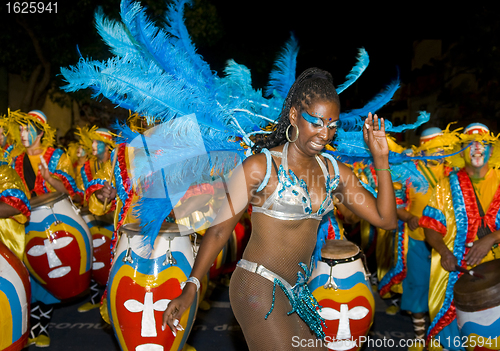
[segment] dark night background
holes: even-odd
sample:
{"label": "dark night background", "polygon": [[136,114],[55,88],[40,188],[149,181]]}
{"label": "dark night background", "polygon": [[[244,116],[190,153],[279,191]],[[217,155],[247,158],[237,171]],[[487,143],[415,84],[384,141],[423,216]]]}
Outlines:
{"label": "dark night background", "polygon": [[[500,90],[498,83],[500,64],[499,42],[500,26],[494,6],[471,2],[464,6],[449,6],[436,2],[428,6],[421,2],[396,6],[374,3],[318,1],[256,1],[194,0],[194,7],[185,9],[186,25],[200,53],[216,72],[222,75],[225,61],[232,58],[251,69],[254,88],[264,88],[275,57],[293,31],[298,39],[300,48],[297,62],[297,75],[307,67],[316,66],[330,71],[339,85],[354,64],[358,48],[364,47],[370,56],[370,64],[361,78],[340,96],[343,110],[361,107],[400,73],[401,87],[393,101],[379,112],[389,118],[399,116],[397,122],[412,122],[421,108],[431,112],[431,124],[444,129],[450,121],[459,121],[457,127],[473,121],[482,121],[497,131]],[[31,78],[39,94],[26,91],[22,106],[14,106],[23,110],[40,108],[48,94],[62,104],[77,100],[82,111],[90,106],[94,115],[104,113],[107,118],[96,119],[107,121],[121,116],[119,111],[90,99],[88,93],[83,92],[64,97],[54,93],[60,85],[59,67],[73,65],[78,61],[77,44],[84,58],[105,59],[109,54],[93,26],[93,11],[100,5],[109,17],[118,18],[119,0],[80,0],[76,1],[58,1],[58,14],[29,14],[21,16],[7,12],[6,5],[0,6],[0,36],[2,52],[0,62],[0,81],[0,113],[5,113],[10,100],[8,78],[17,74],[27,81]],[[439,40],[440,52],[418,68],[413,67],[417,44],[426,40]],[[152,18],[160,21],[167,2],[155,0],[143,0]],[[39,73],[34,69],[41,64],[43,70]]]}

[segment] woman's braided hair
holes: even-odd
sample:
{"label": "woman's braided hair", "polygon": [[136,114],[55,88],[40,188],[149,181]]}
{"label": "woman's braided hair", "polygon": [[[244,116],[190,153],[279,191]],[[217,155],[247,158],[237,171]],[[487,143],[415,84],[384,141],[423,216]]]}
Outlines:
{"label": "woman's braided hair", "polygon": [[289,117],[290,111],[292,106],[298,109],[306,109],[314,103],[318,101],[332,101],[336,103],[340,106],[340,101],[333,83],[332,75],[328,72],[317,68],[309,68],[302,73],[296,80],[291,87],[284,102],[283,107],[278,122],[273,129],[272,133],[257,135],[255,139],[255,144],[252,148],[254,153],[258,153],[264,148],[270,149],[276,146],[286,143],[286,130],[290,124]]}

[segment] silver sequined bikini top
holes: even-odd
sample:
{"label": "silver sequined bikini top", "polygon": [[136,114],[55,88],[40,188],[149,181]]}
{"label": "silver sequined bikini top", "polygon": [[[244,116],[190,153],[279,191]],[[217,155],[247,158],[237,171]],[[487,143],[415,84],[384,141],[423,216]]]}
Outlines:
{"label": "silver sequined bikini top", "polygon": [[262,206],[253,206],[253,211],[263,213],[277,219],[286,220],[299,220],[311,218],[321,220],[322,216],[332,210],[334,206],[332,192],[339,185],[339,171],[337,162],[332,156],[326,153],[322,153],[323,156],[331,161],[333,165],[335,174],[332,180],[325,165],[317,155],[316,159],[322,170],[325,178],[326,196],[317,212],[312,214],[311,199],[305,181],[297,177],[292,170],[288,169],[287,159],[288,143],[283,146],[283,152],[270,151],[266,149],[263,149],[267,159],[267,170],[266,177],[257,191],[261,191],[267,184],[269,179],[272,162],[271,155],[283,158],[278,170],[278,185],[274,192],[268,197]]}

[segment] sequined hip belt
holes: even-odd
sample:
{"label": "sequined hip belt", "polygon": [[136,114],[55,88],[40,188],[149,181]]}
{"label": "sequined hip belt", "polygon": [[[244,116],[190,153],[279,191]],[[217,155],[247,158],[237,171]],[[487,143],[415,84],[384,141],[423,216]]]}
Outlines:
{"label": "sequined hip belt", "polygon": [[293,288],[288,282],[278,275],[266,268],[262,265],[242,259],[237,263],[237,266],[251,272],[258,274],[263,277],[274,283],[276,278],[280,281],[289,293],[292,294]]}
{"label": "sequined hip belt", "polygon": [[319,306],[317,301],[308,289],[307,282],[311,275],[311,271],[303,262],[298,265],[304,270],[305,274],[299,271],[297,275],[297,281],[296,285],[292,286],[283,278],[259,264],[242,259],[237,264],[237,266],[246,270],[260,275],[273,283],[273,298],[270,310],[265,317],[266,320],[274,308],[276,288],[277,285],[282,289],[289,301],[292,308],[288,315],[295,312],[309,327],[316,335],[320,339],[324,339],[325,335],[323,328],[324,319],[318,313]]}

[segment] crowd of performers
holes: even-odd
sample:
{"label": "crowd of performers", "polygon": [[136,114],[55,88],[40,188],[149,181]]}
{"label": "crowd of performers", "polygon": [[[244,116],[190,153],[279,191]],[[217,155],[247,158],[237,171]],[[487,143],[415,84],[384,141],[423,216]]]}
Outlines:
{"label": "crowd of performers", "polygon": [[[400,145],[389,135],[416,129],[429,120],[429,114],[422,111],[415,124],[396,126],[371,115],[389,102],[400,84],[396,80],[362,108],[345,112],[340,109],[339,95],[359,78],[368,65],[367,52],[360,49],[357,62],[342,84],[334,84],[330,73],[313,67],[296,78],[297,40],[292,36],[279,54],[264,93],[252,87],[250,69],[229,59],[222,78],[197,54],[183,21],[185,0],[176,0],[169,6],[163,25],[150,21],[144,7],[130,0],[121,0],[120,21],[108,19],[97,10],[94,24],[114,57],[103,62],[82,58],[75,67],[61,69],[68,93],[86,88],[133,112],[127,123],[110,126],[90,126],[78,129],[79,142],[64,149],[55,147],[55,133],[43,111],[10,111],[0,119],[0,242],[0,288],[0,350],[21,350],[25,345],[50,346],[49,323],[55,304],[88,295],[90,300],[77,308],[82,313],[98,307],[104,320],[110,322],[122,349],[190,349],[186,342],[209,279],[234,270],[251,233],[252,207],[247,207],[232,235],[203,280],[191,275],[199,242],[222,206],[230,207],[241,199],[230,198],[226,180],[269,134],[284,145],[283,152],[260,147],[269,167],[262,174],[264,188],[275,171],[290,202],[302,217],[289,223],[306,223],[310,214],[321,220],[316,234],[316,224],[304,234],[297,224],[286,233],[271,233],[274,238],[293,233],[297,241],[286,246],[276,239],[277,248],[263,248],[277,260],[290,262],[290,246],[311,257],[309,267],[302,261],[295,286],[257,263],[244,260],[237,266],[274,282],[268,293],[258,283],[255,296],[266,296],[270,302],[265,324],[289,333],[297,327],[308,336],[313,331],[332,350],[358,349],[360,336],[368,334],[375,314],[373,293],[395,302],[386,312],[395,313],[398,308],[410,312],[417,348],[464,350],[463,334],[485,336],[489,342],[479,345],[498,350],[500,313],[497,304],[466,307],[456,291],[464,277],[480,278],[482,265],[495,261],[500,240],[500,141],[482,124],[474,123],[461,130],[426,128],[418,146]],[[325,129],[334,141],[306,160],[326,160],[314,166],[327,190],[324,205],[314,214],[306,182],[287,169],[287,146],[312,134],[313,128]],[[299,103],[310,108],[328,106],[326,117],[298,111],[290,102],[297,86],[310,88]],[[341,190],[350,189],[368,197],[355,204],[330,196],[339,185],[340,173],[356,179],[342,180]],[[383,168],[376,168],[373,141],[374,130],[383,142]],[[195,289],[197,298],[181,316],[174,316],[182,298]],[[293,325],[282,323],[285,312],[271,314],[277,301],[282,309],[290,302]],[[378,229],[349,211],[349,207],[376,221]],[[258,326],[254,339],[262,335],[259,322],[249,317],[251,327]],[[272,167],[273,156],[286,164]],[[299,126],[291,126],[292,119],[304,128],[299,139]],[[261,224],[260,234],[274,230]],[[248,314],[257,309],[247,300]],[[207,233],[205,242],[214,243],[215,238]],[[384,208],[378,204],[384,199],[392,199]],[[484,282],[494,285],[484,273]],[[251,298],[249,290],[239,295]],[[474,288],[478,281],[464,284]],[[101,297],[99,286],[107,288]],[[492,294],[487,302],[497,302]],[[306,174],[303,163],[297,166]]]}
{"label": "crowd of performers", "polygon": [[[420,144],[407,150],[393,142],[389,143],[393,151],[422,156],[454,155],[447,157],[415,161],[418,170],[427,181],[428,187],[426,191],[417,191],[411,181],[393,183],[398,205],[398,229],[394,231],[384,231],[361,222],[359,226],[360,234],[359,244],[368,256],[368,264],[372,273],[372,280],[381,297],[391,302],[385,313],[394,316],[400,309],[410,313],[416,339],[421,341],[409,349],[420,349],[425,345],[431,349],[442,347],[453,350],[467,348],[474,349],[474,345],[468,346],[469,334],[460,331],[464,327],[457,322],[453,291],[455,283],[464,270],[498,258],[500,194],[500,174],[498,168],[498,137],[493,136],[488,127],[480,123],[471,123],[459,134],[434,127],[428,128],[421,133]],[[376,188],[376,179],[373,167],[353,164],[362,181]],[[488,344],[494,348],[499,339],[493,322],[479,327],[493,342]]]}
{"label": "crowd of performers", "polygon": [[[416,190],[410,180],[394,182],[399,222],[397,230],[389,231],[376,228],[358,218],[344,206],[341,199],[336,199],[336,208],[323,220],[319,230],[327,230],[327,240],[352,240],[365,252],[373,288],[381,297],[394,301],[386,313],[393,314],[400,308],[411,316],[416,339],[422,341],[417,348],[434,345],[431,340],[436,337],[446,349],[462,349],[445,341],[460,336],[453,298],[453,287],[461,273],[458,267],[469,269],[481,263],[498,258],[500,203],[500,150],[499,141],[484,124],[473,123],[460,132],[428,127],[422,132],[419,145],[405,149],[388,136],[391,151],[423,157],[415,162],[416,167],[428,184],[426,191]],[[90,300],[77,309],[81,312],[100,307],[105,320],[109,321],[105,301],[99,294],[99,287],[106,286],[112,253],[115,249],[121,226],[138,221],[133,212],[138,200],[137,190],[130,182],[129,148],[124,144],[115,144],[115,134],[105,128],[78,128],[79,142],[72,144],[65,150],[54,147],[54,133],[42,111],[10,112],[0,120],[2,150],[1,179],[1,214],[0,239],[31,271],[31,290],[30,325],[21,342],[42,347],[50,345],[48,326],[54,305],[64,300],[64,294],[54,294],[36,268],[28,253],[31,237],[27,235],[34,198],[50,193],[63,193],[70,197],[82,215],[89,213],[102,220],[101,227],[108,228],[107,240],[99,231],[104,245],[103,274],[93,274],[85,288],[75,295],[89,294]],[[175,210],[166,220],[191,227],[201,235],[213,219],[213,203],[219,190],[208,184],[192,187],[179,201]],[[211,270],[209,278],[213,279],[221,273],[231,273],[250,235],[250,208],[235,237],[236,255],[222,253]],[[377,192],[377,179],[372,165],[355,162],[350,166],[363,184]],[[147,128],[145,120],[133,115],[128,124],[142,133]],[[94,252],[100,245],[94,239]]]}

